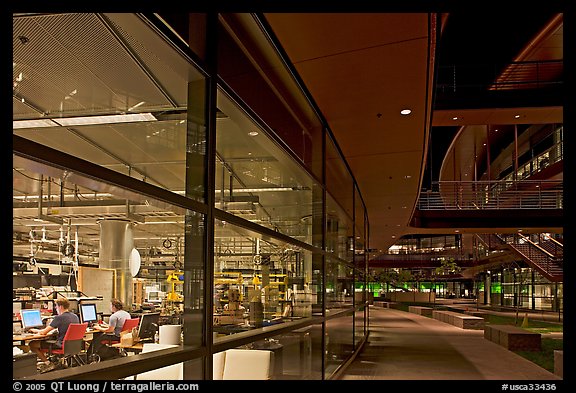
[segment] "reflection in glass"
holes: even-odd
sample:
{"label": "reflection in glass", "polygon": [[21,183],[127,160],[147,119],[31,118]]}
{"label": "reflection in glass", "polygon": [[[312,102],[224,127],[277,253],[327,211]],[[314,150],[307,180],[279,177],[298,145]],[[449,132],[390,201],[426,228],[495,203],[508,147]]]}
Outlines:
{"label": "reflection in glass", "polygon": [[312,272],[312,257],[310,252],[274,239],[262,239],[261,235],[220,220],[216,220],[215,235],[214,291],[213,308],[214,332],[220,335],[226,335],[305,318],[312,316],[312,307],[316,302],[316,286],[313,281]]}

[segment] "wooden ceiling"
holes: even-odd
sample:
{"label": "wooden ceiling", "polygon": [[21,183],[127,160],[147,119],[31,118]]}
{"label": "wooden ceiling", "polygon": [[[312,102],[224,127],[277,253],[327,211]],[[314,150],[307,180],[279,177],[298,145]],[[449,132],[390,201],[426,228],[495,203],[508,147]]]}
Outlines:
{"label": "wooden ceiling", "polygon": [[[477,108],[433,111],[431,104],[436,50],[436,36],[450,24],[450,15],[442,14],[438,25],[434,14],[418,13],[265,13],[265,18],[327,121],[355,177],[367,207],[370,225],[370,249],[385,251],[403,235],[430,231],[409,226],[422,183],[427,156],[428,138],[431,127],[465,127],[471,125],[530,123],[562,122],[562,106],[544,107]],[[525,47],[509,60],[562,59],[562,18],[557,16],[543,29],[530,24],[525,30],[526,36],[514,38]],[[468,144],[461,142],[462,156],[473,156]],[[399,111],[405,108],[413,110],[409,116],[401,116]],[[461,232],[476,231],[480,229],[459,228]],[[514,115],[521,112],[521,120],[515,120]],[[462,166],[469,165],[468,160],[462,160]],[[499,34],[492,32],[490,37],[497,38]],[[484,228],[494,232],[500,228]],[[451,54],[458,59],[458,50]],[[451,228],[444,233],[453,233],[455,229]],[[483,45],[489,50],[491,42]],[[458,34],[452,31],[451,38]]]}

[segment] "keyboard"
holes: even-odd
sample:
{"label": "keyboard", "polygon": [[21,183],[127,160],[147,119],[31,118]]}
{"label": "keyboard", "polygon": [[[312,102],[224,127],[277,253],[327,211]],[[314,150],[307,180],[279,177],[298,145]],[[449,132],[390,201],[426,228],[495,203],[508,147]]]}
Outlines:
{"label": "keyboard", "polygon": [[37,334],[29,332],[28,332],[25,332],[21,333],[14,333],[14,336],[27,337],[33,336]]}

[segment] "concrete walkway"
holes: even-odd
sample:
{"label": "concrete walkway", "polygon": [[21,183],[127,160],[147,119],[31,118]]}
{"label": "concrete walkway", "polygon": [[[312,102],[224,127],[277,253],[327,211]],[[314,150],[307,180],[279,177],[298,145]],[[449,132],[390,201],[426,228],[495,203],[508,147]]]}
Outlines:
{"label": "concrete walkway", "polygon": [[370,306],[370,337],[363,350],[340,376],[339,380],[484,380],[529,381],[562,380],[558,376],[495,343],[483,338],[483,330],[462,329],[425,316],[398,310]]}

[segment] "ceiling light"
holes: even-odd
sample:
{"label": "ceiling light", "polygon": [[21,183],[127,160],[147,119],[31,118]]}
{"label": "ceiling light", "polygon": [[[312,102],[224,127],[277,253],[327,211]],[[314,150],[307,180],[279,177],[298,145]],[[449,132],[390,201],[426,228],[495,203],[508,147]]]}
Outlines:
{"label": "ceiling light", "polygon": [[34,120],[23,120],[13,121],[13,129],[30,128],[51,127],[55,127],[59,126],[58,124],[49,119],[38,119]]}
{"label": "ceiling light", "polygon": [[133,106],[129,108],[128,107],[128,112],[130,112],[139,107],[145,103],[145,101],[142,101]]}
{"label": "ceiling light", "polygon": [[112,115],[79,117],[63,118],[54,119],[55,122],[63,126],[71,126],[88,125],[133,122],[156,121],[157,119],[150,113],[140,113],[138,114]]}
{"label": "ceiling light", "polygon": [[399,112],[403,115],[409,115],[411,113],[411,109],[405,108],[407,109],[403,109]]}
{"label": "ceiling light", "polygon": [[520,116],[521,115],[517,114],[514,116],[516,119],[520,118]]}
{"label": "ceiling light", "polygon": [[451,119],[453,120],[458,120],[458,116],[457,118],[456,116]]}
{"label": "ceiling light", "polygon": [[253,136],[257,136],[259,133],[256,131],[252,131],[248,133],[248,135]]}

